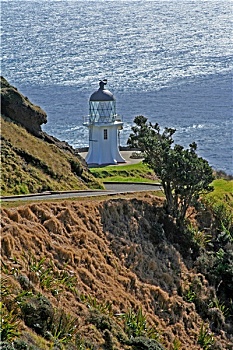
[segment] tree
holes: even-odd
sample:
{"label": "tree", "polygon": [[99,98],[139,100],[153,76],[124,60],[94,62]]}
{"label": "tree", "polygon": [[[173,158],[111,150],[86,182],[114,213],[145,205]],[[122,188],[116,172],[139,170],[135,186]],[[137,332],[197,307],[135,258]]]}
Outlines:
{"label": "tree", "polygon": [[130,147],[137,148],[143,152],[144,156],[144,161],[151,168],[152,168],[160,179],[166,198],[166,208],[169,214],[173,216],[181,226],[183,224],[188,207],[196,204],[201,194],[214,190],[210,184],[213,180],[213,172],[207,161],[197,155],[196,151],[197,147],[196,143],[189,144],[189,149],[184,149],[184,147],[177,144],[173,145],[174,141],[172,137],[176,130],[171,128],[165,128],[161,134],[159,124],[152,125],[144,116],[137,116],[133,122],[137,125],[132,127],[132,131],[127,142]]}

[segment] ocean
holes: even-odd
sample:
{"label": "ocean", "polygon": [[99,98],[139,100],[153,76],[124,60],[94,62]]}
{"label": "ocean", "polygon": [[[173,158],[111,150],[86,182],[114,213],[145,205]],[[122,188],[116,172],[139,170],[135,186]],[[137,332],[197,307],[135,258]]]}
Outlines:
{"label": "ocean", "polygon": [[161,127],[172,127],[176,129],[175,142],[186,147],[195,140],[198,146],[198,154],[209,161],[212,168],[233,174],[232,101],[232,0],[213,1],[200,0],[110,1],[75,1],[63,0],[33,1],[1,1],[1,74],[13,85],[34,103],[42,107],[46,111],[48,118],[47,124],[42,126],[43,130],[77,148],[88,146],[88,131],[83,125],[84,118],[88,116],[88,101],[91,94],[98,89],[99,79],[108,78],[107,88],[116,96],[117,112],[122,118],[125,124],[120,136],[120,144],[125,147],[134,119],[138,115],[144,115],[153,123],[158,122]]}

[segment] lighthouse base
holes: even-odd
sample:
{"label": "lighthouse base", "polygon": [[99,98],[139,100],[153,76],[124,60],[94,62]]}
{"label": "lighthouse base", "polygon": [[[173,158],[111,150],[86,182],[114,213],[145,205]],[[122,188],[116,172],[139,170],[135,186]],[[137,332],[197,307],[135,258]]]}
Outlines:
{"label": "lighthouse base", "polygon": [[89,137],[90,135],[89,144],[89,148],[88,153],[85,159],[88,165],[92,164],[103,165],[111,164],[115,165],[119,163],[124,163],[126,162],[120,153],[118,143],[118,131],[122,129],[122,122],[116,122],[111,123],[95,124],[91,124],[87,125],[89,128]]}
{"label": "lighthouse base", "polygon": [[91,146],[85,159],[88,165],[116,165],[120,163],[125,163],[126,161],[121,155],[119,151],[120,150],[116,150],[113,155],[111,152],[108,152],[112,150],[105,150],[105,152],[102,152],[98,153],[98,158],[93,150]]}

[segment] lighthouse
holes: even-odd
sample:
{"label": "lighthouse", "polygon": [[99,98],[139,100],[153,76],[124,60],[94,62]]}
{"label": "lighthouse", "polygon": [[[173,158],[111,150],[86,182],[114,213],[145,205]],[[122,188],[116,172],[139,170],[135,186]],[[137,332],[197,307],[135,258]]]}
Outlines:
{"label": "lighthouse", "polygon": [[119,134],[123,127],[123,123],[120,117],[116,113],[116,101],[113,95],[109,90],[105,89],[105,85],[107,84],[107,80],[105,79],[99,82],[99,89],[90,96],[89,103],[89,115],[88,122],[83,124],[89,129],[89,150],[86,159],[87,164],[96,164],[100,165],[105,164],[113,164],[124,163],[125,159],[121,155],[119,149]]}

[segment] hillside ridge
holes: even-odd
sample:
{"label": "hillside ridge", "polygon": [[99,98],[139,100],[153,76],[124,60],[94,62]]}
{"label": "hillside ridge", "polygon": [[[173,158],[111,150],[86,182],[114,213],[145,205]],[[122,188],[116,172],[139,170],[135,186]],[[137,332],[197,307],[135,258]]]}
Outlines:
{"label": "hillside ridge", "polygon": [[41,125],[47,122],[47,115],[41,108],[33,104],[14,87],[9,84],[2,76],[1,78],[1,159],[2,166],[1,181],[1,191],[2,195],[13,194],[21,194],[41,192],[48,190],[73,190],[93,188],[103,188],[101,184],[90,172],[84,159],[67,142],[61,141],[50,135],[42,131]]}

